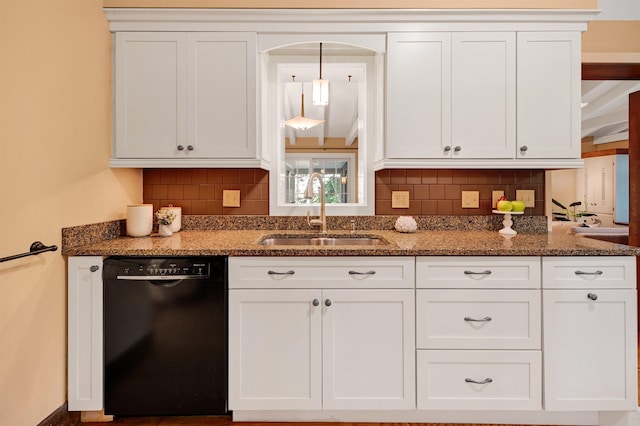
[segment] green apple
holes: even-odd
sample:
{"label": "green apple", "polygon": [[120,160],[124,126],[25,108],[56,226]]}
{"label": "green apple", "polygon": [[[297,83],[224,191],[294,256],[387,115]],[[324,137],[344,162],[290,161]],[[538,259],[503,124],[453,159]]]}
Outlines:
{"label": "green apple", "polygon": [[525,209],[525,204],[523,201],[519,200],[515,200],[511,202],[512,204],[512,211],[517,212],[523,212]]}
{"label": "green apple", "polygon": [[513,206],[512,202],[507,200],[505,198],[498,201],[496,206],[498,211],[503,211],[507,212],[508,211],[512,211],[513,207]]}

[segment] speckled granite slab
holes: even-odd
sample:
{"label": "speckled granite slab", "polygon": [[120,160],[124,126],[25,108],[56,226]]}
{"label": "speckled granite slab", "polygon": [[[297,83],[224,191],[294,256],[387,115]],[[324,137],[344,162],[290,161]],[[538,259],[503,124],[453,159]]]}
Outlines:
{"label": "speckled granite slab", "polygon": [[[419,232],[405,234],[391,230],[396,217],[376,217],[380,222],[366,222],[362,217],[355,219],[358,226],[357,235],[374,235],[384,239],[388,244],[372,246],[345,245],[341,246],[267,246],[258,244],[263,238],[274,235],[283,236],[316,235],[317,231],[310,230],[303,218],[269,219],[257,216],[250,229],[244,228],[233,229],[232,223],[238,226],[238,221],[227,221],[218,217],[199,217],[192,222],[183,218],[184,229],[170,237],[161,237],[154,233],[147,237],[135,238],[123,236],[101,239],[85,237],[81,241],[92,241],[84,244],[64,245],[68,238],[63,238],[63,254],[68,256],[87,255],[107,256],[112,255],[145,256],[221,255],[244,256],[397,256],[403,255],[414,256],[452,255],[465,256],[589,256],[640,255],[640,248],[636,248],[572,235],[534,232],[520,232],[513,238],[505,238],[496,231],[501,228],[501,220],[496,224],[490,220],[475,220],[465,217],[457,225],[464,230],[449,230],[455,223],[419,218]],[[347,218],[343,229],[329,227],[331,235],[351,236],[347,230],[351,219]],[[107,228],[112,236],[117,225],[91,225],[83,229],[88,232]],[[284,229],[276,229],[276,225],[285,223]],[[442,226],[442,230],[427,229]],[[483,225],[495,229],[482,229]]]}
{"label": "speckled granite slab", "polygon": [[[184,215],[182,219],[182,230],[267,230],[271,231],[286,230],[295,230],[313,232],[318,228],[312,228],[307,224],[305,216],[228,216],[206,215]],[[419,216],[415,217],[419,230],[497,230],[502,228],[502,216]],[[126,221],[122,219],[108,222],[72,227],[62,229],[62,247],[70,247],[81,246],[107,239],[111,239],[126,235]],[[353,220],[357,230],[393,230],[398,216],[328,216],[327,221],[328,230],[339,231],[349,231]],[[514,218],[512,227],[520,233],[532,233],[547,234],[547,220],[545,216],[520,216]]]}

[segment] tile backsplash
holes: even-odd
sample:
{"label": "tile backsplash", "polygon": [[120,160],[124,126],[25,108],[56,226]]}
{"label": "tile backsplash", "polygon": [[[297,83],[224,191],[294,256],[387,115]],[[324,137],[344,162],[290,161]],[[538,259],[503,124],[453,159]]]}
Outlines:
{"label": "tile backsplash", "polygon": [[[243,169],[144,169],[143,174],[143,197],[144,203],[154,204],[154,211],[163,206],[173,205],[182,207],[182,213],[188,215],[269,215],[269,172],[262,169]],[[235,208],[222,206],[222,199],[223,191],[228,189],[240,190],[241,201],[240,206]]]}
{"label": "tile backsplash", "polygon": [[[502,190],[510,201],[515,199],[516,190],[535,190],[535,207],[525,209],[525,215],[544,215],[544,200],[545,170],[501,170],[415,169],[388,169],[377,171],[375,183],[376,203],[375,210],[377,215],[492,215],[492,190]],[[479,208],[462,208],[461,191],[479,191]],[[410,201],[409,208],[392,208],[392,191],[408,191]]]}
{"label": "tile backsplash", "polygon": [[[509,199],[514,199],[516,189],[535,190],[535,208],[526,208],[525,215],[544,215],[545,170],[508,170],[388,169],[375,172],[376,215],[490,215],[492,210],[491,195],[492,190],[503,190]],[[143,203],[154,204],[154,209],[171,204],[182,207],[184,215],[269,215],[269,172],[262,169],[144,169],[143,174]],[[222,207],[222,192],[226,189],[240,190],[240,208]],[[480,207],[476,209],[462,208],[461,191],[479,191]],[[409,208],[395,209],[391,207],[391,191],[409,191]]]}

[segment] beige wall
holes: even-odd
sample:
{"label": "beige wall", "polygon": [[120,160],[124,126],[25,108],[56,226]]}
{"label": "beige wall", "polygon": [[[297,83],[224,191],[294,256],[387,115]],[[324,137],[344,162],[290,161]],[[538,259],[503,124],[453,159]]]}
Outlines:
{"label": "beige wall", "polygon": [[582,61],[596,63],[609,63],[613,62],[640,63],[640,21],[593,21],[588,24],[587,30],[582,37]]}
{"label": "beige wall", "polygon": [[[26,252],[33,241],[61,246],[61,227],[123,218],[126,204],[142,200],[141,172],[109,169],[111,129],[110,93],[110,35],[100,0],[0,0],[0,171],[0,227],[0,257]],[[66,261],[59,251],[0,263],[0,426],[35,426],[66,401]]]}

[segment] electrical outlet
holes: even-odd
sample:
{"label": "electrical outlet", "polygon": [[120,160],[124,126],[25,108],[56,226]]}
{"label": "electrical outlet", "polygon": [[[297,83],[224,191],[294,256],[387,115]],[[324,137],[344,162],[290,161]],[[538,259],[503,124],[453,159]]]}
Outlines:
{"label": "electrical outlet", "polygon": [[240,190],[223,190],[223,207],[240,207]]}
{"label": "electrical outlet", "polygon": [[516,190],[516,200],[520,200],[524,202],[526,208],[527,207],[535,207],[535,191],[533,190]]}
{"label": "electrical outlet", "polygon": [[392,191],[392,208],[409,208],[409,191]]}
{"label": "electrical outlet", "polygon": [[461,191],[462,204],[462,208],[479,208],[479,191]]}
{"label": "electrical outlet", "polygon": [[497,203],[498,202],[500,198],[504,196],[504,191],[502,190],[496,190],[492,191],[492,209],[496,209]]}

